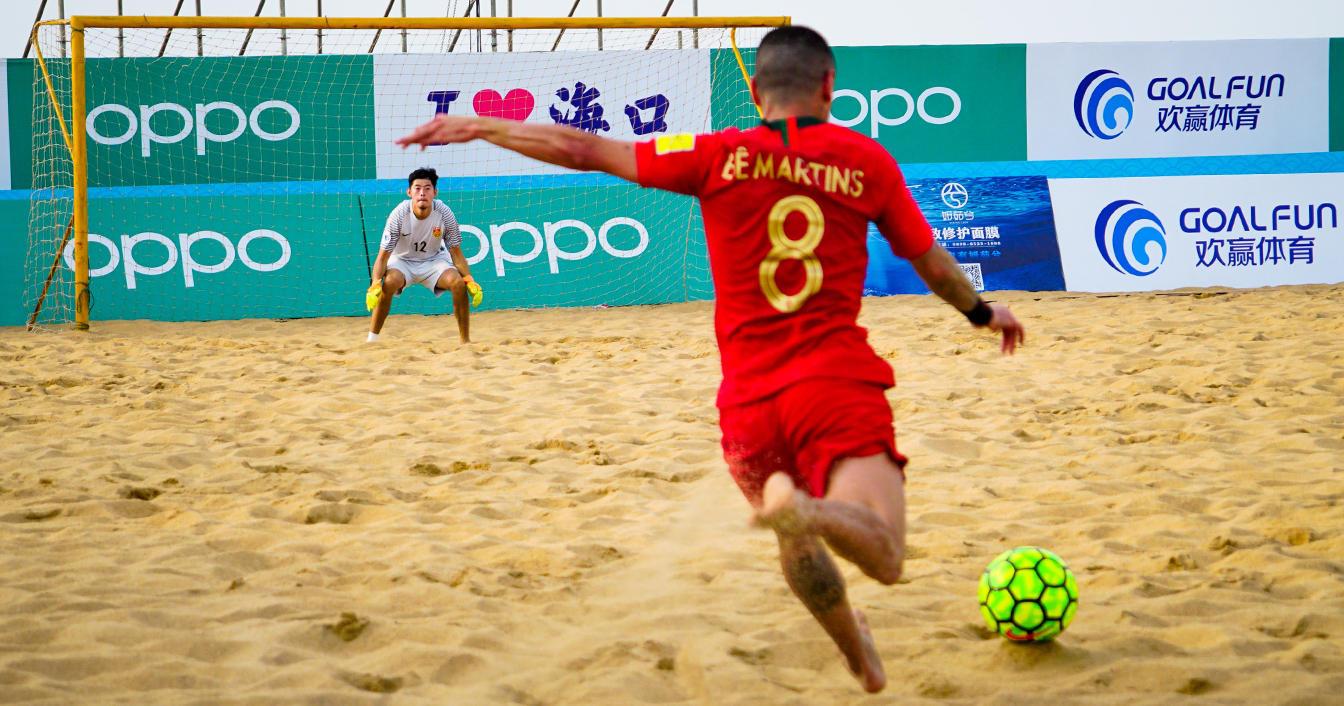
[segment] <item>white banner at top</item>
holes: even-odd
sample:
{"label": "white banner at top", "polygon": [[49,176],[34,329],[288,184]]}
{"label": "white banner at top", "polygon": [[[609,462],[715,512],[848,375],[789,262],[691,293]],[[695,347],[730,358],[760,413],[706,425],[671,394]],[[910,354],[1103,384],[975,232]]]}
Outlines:
{"label": "white banner at top", "polygon": [[1030,160],[1143,158],[1295,153],[1329,151],[1329,39],[1323,39],[1027,45],[1027,77],[1028,156]]}
{"label": "white banner at top", "polygon": [[468,177],[555,174],[568,171],[531,160],[483,142],[402,151],[392,142],[439,113],[460,116],[490,116],[543,124],[565,124],[600,136],[623,140],[644,140],[667,134],[707,132],[710,128],[710,50],[675,51],[610,51],[547,53],[542,52],[423,55],[379,54],[374,56],[375,125],[378,179],[405,178],[415,167],[434,166],[443,177]]}

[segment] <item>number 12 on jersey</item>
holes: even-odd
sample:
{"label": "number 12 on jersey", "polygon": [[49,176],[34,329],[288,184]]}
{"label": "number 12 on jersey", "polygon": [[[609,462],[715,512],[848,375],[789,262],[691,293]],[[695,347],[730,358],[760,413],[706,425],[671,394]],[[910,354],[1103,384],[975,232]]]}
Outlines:
{"label": "number 12 on jersey", "polygon": [[[821,289],[823,278],[822,266],[814,252],[823,238],[825,222],[822,210],[814,200],[804,195],[792,195],[779,200],[772,208],[768,217],[768,234],[772,247],[760,265],[759,271],[761,288],[768,302],[777,310],[783,313],[791,313],[800,309],[809,297]],[[793,294],[784,294],[777,285],[776,276],[780,263],[785,260],[800,260],[805,269],[806,279],[801,289]],[[791,240],[785,232],[784,225],[788,215],[798,211],[807,219],[807,230],[798,240]]]}

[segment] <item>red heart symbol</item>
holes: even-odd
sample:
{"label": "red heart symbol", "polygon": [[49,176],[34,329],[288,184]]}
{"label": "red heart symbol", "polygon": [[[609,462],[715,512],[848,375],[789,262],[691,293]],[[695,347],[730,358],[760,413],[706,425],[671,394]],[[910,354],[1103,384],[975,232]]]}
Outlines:
{"label": "red heart symbol", "polygon": [[535,103],[535,99],[531,93],[523,89],[512,89],[503,98],[496,90],[487,89],[478,92],[473,99],[473,108],[478,115],[484,117],[494,117],[517,121],[523,121],[532,113]]}

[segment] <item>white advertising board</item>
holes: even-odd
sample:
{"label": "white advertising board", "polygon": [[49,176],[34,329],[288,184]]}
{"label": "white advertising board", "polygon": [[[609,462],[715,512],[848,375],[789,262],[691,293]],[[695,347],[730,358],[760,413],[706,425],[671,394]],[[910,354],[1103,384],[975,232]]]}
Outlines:
{"label": "white advertising board", "polygon": [[1028,159],[1035,160],[1139,158],[1296,153],[1329,151],[1329,39],[1294,39],[1284,40],[1071,44],[1034,44],[1027,47],[1027,95]]}
{"label": "white advertising board", "polygon": [[1340,231],[1340,207],[1344,207],[1344,173],[1252,175],[1102,179],[1051,179],[1049,184],[1066,287],[1069,291],[1120,292],[1167,290],[1185,287],[1255,287],[1344,281],[1344,231]]}
{"label": "white advertising board", "polygon": [[465,177],[554,174],[568,171],[528,159],[483,142],[403,151],[392,142],[439,113],[461,116],[485,115],[545,124],[568,124],[604,137],[625,140],[641,140],[667,134],[707,132],[710,128],[710,55],[708,50],[678,51],[453,54],[433,55],[378,54],[374,58],[375,122],[378,179],[404,178],[418,166],[434,166],[442,177]]}

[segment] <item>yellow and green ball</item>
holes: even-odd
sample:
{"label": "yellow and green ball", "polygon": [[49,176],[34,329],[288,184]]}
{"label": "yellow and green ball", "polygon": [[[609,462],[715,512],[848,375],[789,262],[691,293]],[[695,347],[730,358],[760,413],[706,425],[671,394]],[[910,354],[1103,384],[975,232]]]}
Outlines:
{"label": "yellow and green ball", "polygon": [[1023,642],[1052,640],[1071,624],[1078,606],[1078,588],[1074,575],[1057,555],[1038,547],[1019,547],[1001,554],[990,563],[981,578],[978,595],[981,611],[989,628],[1011,640]]}

